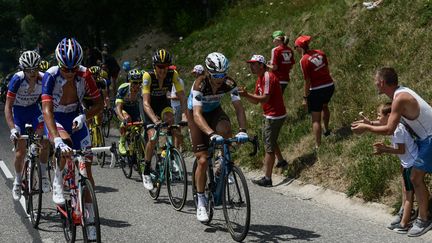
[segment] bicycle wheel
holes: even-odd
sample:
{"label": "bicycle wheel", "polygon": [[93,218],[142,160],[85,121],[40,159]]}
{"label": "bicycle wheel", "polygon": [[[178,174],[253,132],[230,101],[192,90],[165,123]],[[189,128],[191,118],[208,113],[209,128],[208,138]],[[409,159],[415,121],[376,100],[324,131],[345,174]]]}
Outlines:
{"label": "bicycle wheel", "polygon": [[[154,186],[153,190],[149,190],[150,197],[154,200],[156,200],[159,196],[162,184],[161,178],[160,177],[161,175],[165,175],[165,168],[160,168],[161,166],[164,167],[163,162],[157,153],[157,151],[154,151],[153,154],[151,161],[152,174],[152,178]],[[160,171],[163,170],[163,172]]]}
{"label": "bicycle wheel", "polygon": [[62,224],[63,231],[66,242],[70,243],[75,242],[76,236],[76,227],[74,223],[73,224],[71,201],[67,200],[65,204],[62,206],[67,215],[67,217],[61,213],[60,213]]}
{"label": "bicycle wheel", "polygon": [[[80,206],[82,213],[82,229],[84,242],[101,242],[100,220],[99,216],[98,207],[96,196],[93,187],[91,183],[87,178],[83,178],[81,182],[80,195]],[[87,203],[86,200],[87,199],[92,202]]]}
{"label": "bicycle wheel", "polygon": [[109,137],[110,129],[111,118],[112,116],[111,110],[105,110],[103,113],[103,121],[102,125],[103,135],[107,138]]}
{"label": "bicycle wheel", "polygon": [[[205,192],[208,202],[207,209],[207,213],[209,220],[205,222],[200,222],[206,225],[210,224],[211,221],[213,217],[214,211],[214,205],[213,194],[212,194],[210,189],[209,188],[209,183],[206,183]],[[198,205],[198,198],[195,179],[195,174],[197,167],[197,160],[195,159],[193,164],[192,175],[192,192],[194,201],[195,209],[197,209]],[[207,178],[209,178],[208,173],[208,169],[207,172]]]}
{"label": "bicycle wheel", "polygon": [[38,226],[41,215],[42,201],[42,186],[41,179],[42,181],[41,172],[41,168],[37,162],[32,161],[31,165],[29,178],[28,183],[28,190],[29,194],[28,199],[28,206],[30,218],[32,224],[34,228],[37,228]]}
{"label": "bicycle wheel", "polygon": [[132,174],[133,161],[133,157],[132,159],[131,156],[126,155],[128,156],[120,156],[120,166],[126,178],[130,178]]}
{"label": "bicycle wheel", "polygon": [[22,193],[23,198],[24,196],[26,208],[25,209],[27,214],[31,213],[30,212],[29,203],[29,194],[30,196],[29,187],[30,169],[29,167],[30,163],[30,159],[26,157],[25,161],[22,174],[23,176],[21,183]]}
{"label": "bicycle wheel", "polygon": [[172,149],[170,159],[169,157],[168,169],[166,169],[167,186],[168,194],[171,204],[175,210],[180,211],[184,206],[186,202],[187,194],[187,172],[185,162],[180,152],[176,149]]}
{"label": "bicycle wheel", "polygon": [[225,176],[224,181],[224,191],[222,196],[224,217],[229,231],[232,237],[236,241],[243,241],[247,234],[249,230],[250,222],[250,200],[248,188],[246,180],[243,174],[239,168],[233,165],[232,170],[229,174]]}
{"label": "bicycle wheel", "polygon": [[[105,145],[105,138],[102,133],[101,127],[99,125],[96,129],[96,135],[98,143],[97,142],[98,146],[96,147],[104,147]],[[98,153],[97,156],[100,167],[103,168],[103,167],[105,163],[106,157],[106,153],[104,152],[100,152],[102,153]]]}

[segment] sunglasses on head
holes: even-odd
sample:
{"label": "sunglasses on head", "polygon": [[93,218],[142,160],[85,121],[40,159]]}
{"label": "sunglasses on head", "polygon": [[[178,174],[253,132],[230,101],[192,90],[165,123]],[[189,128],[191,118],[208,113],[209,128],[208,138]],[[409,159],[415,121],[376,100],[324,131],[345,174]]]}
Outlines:
{"label": "sunglasses on head", "polygon": [[226,77],[226,73],[210,73],[210,76],[215,79],[221,79]]}
{"label": "sunglasses on head", "polygon": [[78,67],[72,68],[72,69],[64,67],[62,67],[60,68],[62,72],[69,73],[75,73],[78,69]]}

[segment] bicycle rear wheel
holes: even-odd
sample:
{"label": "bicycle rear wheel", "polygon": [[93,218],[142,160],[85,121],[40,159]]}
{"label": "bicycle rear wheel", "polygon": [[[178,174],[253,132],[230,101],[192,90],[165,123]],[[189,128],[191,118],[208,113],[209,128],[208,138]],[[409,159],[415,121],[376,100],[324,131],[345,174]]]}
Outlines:
{"label": "bicycle rear wheel", "polygon": [[[100,126],[99,125],[96,129],[96,135],[98,143],[97,142],[97,147],[104,147],[105,145],[105,137],[103,136],[102,131]],[[106,157],[106,153],[104,152],[102,152],[97,154],[97,158],[100,166],[102,169],[105,163]]]}
{"label": "bicycle rear wheel", "polygon": [[171,153],[171,157],[168,165],[168,169],[166,170],[167,186],[168,193],[171,204],[175,210],[180,211],[184,206],[186,202],[187,194],[187,185],[188,181],[187,178],[187,172],[185,162],[180,152],[176,149],[172,149]]}
{"label": "bicycle rear wheel", "polygon": [[[214,204],[213,195],[210,189],[209,183],[206,183],[205,192],[208,202],[207,209],[208,221],[204,222],[200,222],[206,225],[210,224],[214,214]],[[193,164],[192,175],[192,192],[194,201],[195,209],[197,209],[198,205],[198,198],[197,191],[196,187],[195,174],[197,167],[197,160],[195,159]],[[207,181],[209,177],[208,174],[208,169],[207,171]]]}
{"label": "bicycle rear wheel", "polygon": [[103,118],[102,129],[103,135],[107,138],[109,137],[110,129],[111,118],[112,116],[111,110],[105,110],[103,113]]}
{"label": "bicycle rear wheel", "polygon": [[[165,168],[159,168],[163,165],[164,167],[163,162],[157,153],[157,151],[154,151],[153,154],[151,161],[152,178],[154,187],[152,190],[149,190],[150,197],[154,200],[157,200],[159,196],[162,184],[162,182],[160,176],[166,174],[165,170],[167,169]],[[162,169],[165,171],[161,172],[161,170]]]}
{"label": "bicycle rear wheel", "polygon": [[30,163],[30,159],[28,158],[26,158],[24,164],[24,165],[22,173],[23,177],[21,182],[22,194],[23,198],[24,196],[26,208],[25,209],[27,214],[31,213],[30,212],[29,205],[29,197],[30,193],[29,189],[30,171],[31,168],[29,167]]}
{"label": "bicycle rear wheel", "polygon": [[120,156],[120,166],[122,170],[122,171],[126,178],[130,178],[132,174],[133,160],[134,159],[130,156],[128,155],[126,156]]}
{"label": "bicycle rear wheel", "polygon": [[29,179],[27,184],[28,186],[29,197],[28,198],[28,206],[31,222],[34,228],[37,228],[38,226],[41,215],[42,201],[42,186],[41,179],[42,181],[41,171],[41,167],[34,161],[32,161],[30,171]]}
{"label": "bicycle rear wheel", "polygon": [[223,203],[223,210],[226,223],[229,231],[232,237],[236,241],[243,241],[247,235],[249,230],[250,222],[250,200],[248,188],[246,180],[243,174],[239,168],[233,165],[232,170],[229,174],[225,176],[224,181],[225,185],[224,190],[222,197]]}
{"label": "bicycle rear wheel", "polygon": [[[91,183],[87,178],[83,178],[81,182],[80,195],[80,206],[82,213],[82,229],[84,242],[101,242],[100,220],[99,216],[98,207],[96,196],[93,187]],[[91,202],[86,203],[86,199]]]}

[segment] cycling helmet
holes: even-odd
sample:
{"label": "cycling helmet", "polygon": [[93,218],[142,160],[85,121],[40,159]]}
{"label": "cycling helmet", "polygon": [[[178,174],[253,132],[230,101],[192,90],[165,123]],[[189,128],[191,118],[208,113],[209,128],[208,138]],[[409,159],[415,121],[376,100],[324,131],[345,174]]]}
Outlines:
{"label": "cycling helmet", "polygon": [[122,65],[122,69],[127,72],[131,69],[130,62],[128,61],[124,61]]}
{"label": "cycling helmet", "polygon": [[83,53],[82,49],[80,45],[75,39],[76,38],[64,38],[57,46],[55,52],[56,58],[60,66],[65,68],[72,69],[80,65],[83,59]]}
{"label": "cycling helmet", "polygon": [[206,58],[205,63],[207,70],[211,73],[226,73],[229,67],[229,61],[222,53],[214,52],[209,54],[208,55]]}
{"label": "cycling helmet", "polygon": [[156,51],[155,51],[152,58],[153,64],[154,65],[160,64],[167,65],[171,65],[172,63],[172,58],[171,54],[164,49],[160,49]]}
{"label": "cycling helmet", "polygon": [[27,51],[23,52],[19,59],[19,67],[22,69],[32,69],[39,68],[40,61],[41,59],[40,55],[37,52],[33,51]]}
{"label": "cycling helmet", "polygon": [[128,77],[127,77],[129,82],[140,82],[140,83],[142,82],[143,74],[141,70],[137,69],[133,69],[128,72]]}
{"label": "cycling helmet", "polygon": [[106,71],[102,69],[101,68],[100,76],[105,79],[108,79],[108,75],[107,71]]}
{"label": "cycling helmet", "polygon": [[101,68],[98,66],[93,66],[89,68],[89,72],[90,71],[92,75],[96,76],[100,76],[101,72]]}
{"label": "cycling helmet", "polygon": [[49,62],[45,60],[42,60],[39,65],[40,70],[43,72],[45,72],[49,67]]}

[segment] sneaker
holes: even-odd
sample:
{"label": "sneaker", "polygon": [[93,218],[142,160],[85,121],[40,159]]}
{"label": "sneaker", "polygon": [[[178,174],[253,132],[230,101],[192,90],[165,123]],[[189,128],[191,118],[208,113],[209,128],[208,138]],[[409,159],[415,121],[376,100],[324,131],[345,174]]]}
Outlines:
{"label": "sneaker", "polygon": [[57,183],[56,179],[54,179],[53,186],[53,200],[55,204],[59,204],[60,205],[65,203],[65,199],[63,193],[63,186],[58,183]]}
{"label": "sneaker", "polygon": [[142,175],[144,188],[146,188],[148,190],[153,190],[154,186],[153,185],[153,181],[152,183],[151,176],[149,175],[143,175],[145,174]]}
{"label": "sneaker", "polygon": [[15,184],[14,182],[12,192],[13,199],[16,201],[19,201],[21,197],[21,185],[19,184]]}
{"label": "sneaker", "polygon": [[252,184],[253,183],[259,186],[266,187],[271,187],[272,185],[272,180],[270,179],[266,179],[265,177],[261,177],[263,178],[256,180],[252,180]]}
{"label": "sneaker", "polygon": [[209,219],[207,214],[206,207],[202,206],[197,208],[197,220],[201,222],[207,222]]}
{"label": "sneaker", "polygon": [[323,135],[326,137],[330,136],[331,134],[331,130],[326,130],[328,131],[325,131]]}
{"label": "sneaker", "polygon": [[42,186],[42,191],[45,193],[49,192],[51,188],[50,187],[50,183],[48,179],[49,178],[43,177],[42,178],[42,182],[41,180]]}
{"label": "sneaker", "polygon": [[288,166],[288,162],[284,159],[282,160],[277,162],[276,167],[277,168],[283,168],[287,166]]}
{"label": "sneaker", "polygon": [[422,219],[418,218],[417,218],[413,225],[413,226],[408,232],[408,236],[411,237],[417,237],[422,235],[428,231],[432,226],[432,220],[428,220],[424,221]]}
{"label": "sneaker", "polygon": [[389,226],[386,227],[390,230],[393,230],[394,229],[396,225],[400,224],[402,218],[403,212],[403,208],[401,208],[397,214],[395,216]]}
{"label": "sneaker", "polygon": [[98,238],[97,237],[96,227],[92,225],[91,226],[87,226],[86,228],[87,232],[87,237],[89,241],[94,241]]}
{"label": "sneaker", "polygon": [[396,232],[397,233],[402,234],[406,234],[410,228],[410,225],[403,226],[399,223],[395,225],[394,224],[394,228],[392,230]]}
{"label": "sneaker", "polygon": [[119,151],[120,155],[125,156],[127,153],[125,142],[119,142]]}

